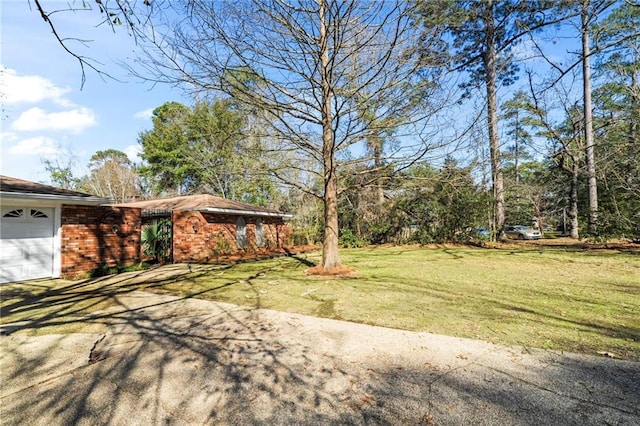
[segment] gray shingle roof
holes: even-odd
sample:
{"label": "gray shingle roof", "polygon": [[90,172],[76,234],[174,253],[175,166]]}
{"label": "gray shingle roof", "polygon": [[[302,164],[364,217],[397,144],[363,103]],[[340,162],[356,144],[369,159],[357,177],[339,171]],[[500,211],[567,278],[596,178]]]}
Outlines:
{"label": "gray shingle roof", "polygon": [[287,217],[290,215],[278,211],[241,202],[226,199],[207,194],[202,194],[198,195],[193,195],[151,200],[117,204],[116,206],[127,207],[136,207],[145,210],[190,210],[209,211],[221,213],[244,214],[249,214],[266,216]]}
{"label": "gray shingle roof", "polygon": [[11,177],[0,175],[0,194],[4,197],[31,198],[80,201],[85,201],[95,203],[107,203],[111,201],[110,199],[97,197],[94,195],[29,181]]}

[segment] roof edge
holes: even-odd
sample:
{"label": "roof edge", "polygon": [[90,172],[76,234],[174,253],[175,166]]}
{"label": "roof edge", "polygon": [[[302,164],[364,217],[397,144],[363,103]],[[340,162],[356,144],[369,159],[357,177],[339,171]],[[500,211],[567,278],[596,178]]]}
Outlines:
{"label": "roof edge", "polygon": [[71,196],[47,194],[30,193],[12,192],[0,191],[0,197],[4,198],[40,200],[51,201],[66,201],[73,202],[77,204],[108,204],[113,203],[113,200],[109,198],[104,198],[92,196],[85,197],[79,196]]}
{"label": "roof edge", "polygon": [[294,216],[291,214],[276,212],[271,212],[252,210],[244,210],[223,208],[206,207],[202,208],[183,209],[188,210],[202,211],[216,213],[232,214],[236,215],[253,216],[274,217],[291,218]]}

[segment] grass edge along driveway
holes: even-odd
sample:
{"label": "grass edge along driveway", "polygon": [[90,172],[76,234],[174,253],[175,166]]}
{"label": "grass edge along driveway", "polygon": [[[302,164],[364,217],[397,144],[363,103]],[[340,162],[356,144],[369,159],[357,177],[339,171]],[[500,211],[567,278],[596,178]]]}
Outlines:
{"label": "grass edge along driveway", "polygon": [[377,247],[341,250],[342,262],[357,270],[347,278],[307,276],[306,270],[320,259],[320,253],[314,252],[303,255],[230,265],[170,265],[150,270],[80,281],[43,280],[1,285],[0,324],[19,323],[11,330],[36,334],[79,332],[108,326],[111,315],[88,315],[98,311],[118,312],[118,295],[139,290],[219,301],[402,329],[478,339],[499,344],[596,354],[640,361],[640,255],[609,250],[596,251],[522,245],[491,249],[471,247],[422,248],[417,246]]}

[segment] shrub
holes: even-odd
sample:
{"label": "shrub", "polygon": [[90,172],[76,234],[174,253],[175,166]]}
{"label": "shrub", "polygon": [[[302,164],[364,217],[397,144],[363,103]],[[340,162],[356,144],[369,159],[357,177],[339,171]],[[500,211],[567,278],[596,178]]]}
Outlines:
{"label": "shrub", "polygon": [[352,230],[348,228],[344,228],[340,230],[339,243],[345,247],[352,248],[361,247],[365,245],[367,242],[360,237]]}

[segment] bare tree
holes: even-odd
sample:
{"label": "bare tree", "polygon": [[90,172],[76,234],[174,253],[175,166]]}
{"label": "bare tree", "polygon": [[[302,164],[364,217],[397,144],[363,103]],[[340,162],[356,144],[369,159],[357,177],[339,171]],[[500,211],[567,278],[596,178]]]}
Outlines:
{"label": "bare tree", "polygon": [[590,50],[589,33],[592,19],[595,19],[590,9],[591,0],[582,0],[581,21],[582,59],[583,93],[584,134],[588,184],[589,216],[588,215],[589,233],[596,234],[598,229],[598,201],[596,171],[595,161],[592,101]]}
{"label": "bare tree", "polygon": [[100,196],[110,198],[117,203],[125,202],[132,196],[141,195],[139,177],[134,166],[125,153],[114,149],[110,149],[102,151],[98,151],[91,157],[89,165],[89,173],[80,179],[77,186],[79,190]]}
{"label": "bare tree", "polygon": [[[341,161],[365,161],[368,156],[365,142],[374,134],[391,129],[398,144],[374,152],[379,158],[413,160],[425,153],[427,145],[421,137],[425,120],[434,111],[428,107],[435,85],[417,74],[419,63],[415,50],[419,35],[413,23],[411,3],[402,0],[384,2],[328,0],[308,0],[291,3],[281,0],[193,1],[174,3],[174,10],[154,22],[155,31],[147,36],[146,56],[139,58],[142,69],[137,71],[141,77],[174,84],[185,84],[199,92],[223,92],[259,112],[265,120],[265,137],[269,137],[278,156],[287,163],[288,169],[272,168],[272,173],[296,187],[321,199],[324,207],[323,269],[339,267],[338,244],[338,174]],[[299,178],[301,174],[318,176],[315,180],[304,179],[321,185],[303,185]],[[367,111],[367,119],[363,119],[362,111]]]}
{"label": "bare tree", "polygon": [[596,154],[597,145],[595,139],[593,125],[592,82],[591,71],[591,60],[593,56],[617,50],[623,44],[640,36],[640,32],[636,24],[630,19],[625,19],[611,31],[602,28],[601,22],[613,7],[621,7],[627,4],[631,7],[638,7],[626,1],[614,0],[582,0],[559,3],[560,9],[565,11],[563,19],[567,20],[570,25],[575,25],[575,31],[581,35],[581,46],[579,52],[566,52],[576,54],[576,60],[564,65],[552,60],[534,40],[534,43],[541,57],[550,65],[557,77],[547,86],[547,90],[557,84],[577,67],[581,66],[583,83],[582,96],[583,129],[585,145],[585,155],[587,170],[587,179],[589,210],[588,221],[590,234],[597,234],[599,226],[598,221],[598,200],[596,163],[599,159]]}
{"label": "bare tree", "polygon": [[126,30],[132,37],[137,38],[144,27],[149,24],[148,18],[152,10],[152,4],[155,0],[71,0],[67,2],[45,2],[41,0],[28,0],[29,7],[36,10],[40,17],[50,29],[54,37],[66,53],[77,60],[81,71],[81,86],[85,84],[87,68],[92,70],[102,77],[111,77],[95,59],[81,54],[78,49],[79,45],[87,46],[92,41],[73,36],[69,37],[61,33],[58,24],[57,17],[65,13],[92,13],[98,17],[97,25],[106,25],[114,32],[119,28]]}
{"label": "bare tree", "polygon": [[74,176],[74,169],[78,161],[78,157],[73,152],[70,147],[57,144],[56,149],[56,155],[52,157],[42,157],[40,160],[46,170],[49,174],[49,180],[52,184],[65,189],[76,189],[78,178]]}
{"label": "bare tree", "polygon": [[573,99],[574,85],[577,76],[573,75],[573,81],[559,82],[553,86],[551,91],[539,91],[534,87],[532,73],[528,72],[530,102],[526,107],[530,115],[528,124],[539,129],[538,135],[544,137],[551,143],[550,152],[550,159],[565,174],[569,176],[569,192],[568,196],[569,212],[569,230],[571,238],[579,239],[578,198],[579,177],[584,161],[585,141],[584,120],[584,114],[578,102]]}
{"label": "bare tree", "polygon": [[506,86],[516,81],[519,68],[513,49],[528,35],[561,21],[564,17],[556,17],[553,2],[539,1],[503,0],[451,0],[449,1],[431,1],[418,2],[421,19],[427,28],[434,26],[442,26],[449,37],[442,39],[447,45],[452,61],[449,67],[454,71],[463,71],[469,74],[469,80],[465,85],[467,89],[483,86],[486,94],[486,114],[494,205],[494,226],[499,240],[507,239],[504,229],[506,217],[505,192],[499,135],[498,94],[500,83]]}

